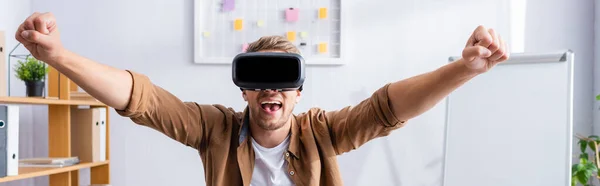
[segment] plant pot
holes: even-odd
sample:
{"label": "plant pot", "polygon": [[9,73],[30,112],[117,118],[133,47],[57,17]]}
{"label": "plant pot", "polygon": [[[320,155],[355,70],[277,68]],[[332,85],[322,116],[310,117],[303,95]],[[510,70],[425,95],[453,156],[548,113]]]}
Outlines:
{"label": "plant pot", "polygon": [[29,97],[42,97],[43,95],[45,84],[43,81],[25,81],[26,87],[26,95]]}

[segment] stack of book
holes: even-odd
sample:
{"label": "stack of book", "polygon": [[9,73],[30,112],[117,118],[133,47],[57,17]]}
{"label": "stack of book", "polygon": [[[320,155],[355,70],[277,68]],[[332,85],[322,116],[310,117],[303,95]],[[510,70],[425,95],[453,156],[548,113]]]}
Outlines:
{"label": "stack of book", "polygon": [[63,158],[31,158],[23,159],[19,160],[19,167],[62,167],[74,165],[79,163],[79,158],[77,157],[67,157]]}

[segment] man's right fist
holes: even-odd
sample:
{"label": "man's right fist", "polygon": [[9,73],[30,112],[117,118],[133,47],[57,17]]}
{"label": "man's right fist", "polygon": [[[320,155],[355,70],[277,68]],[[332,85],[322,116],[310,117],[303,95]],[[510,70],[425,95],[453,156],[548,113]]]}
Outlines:
{"label": "man's right fist", "polygon": [[55,18],[52,13],[38,13],[36,12],[27,18],[19,27],[14,37],[25,46],[35,58],[45,62],[55,62],[63,52],[63,47],[60,40],[60,35],[57,26]]}

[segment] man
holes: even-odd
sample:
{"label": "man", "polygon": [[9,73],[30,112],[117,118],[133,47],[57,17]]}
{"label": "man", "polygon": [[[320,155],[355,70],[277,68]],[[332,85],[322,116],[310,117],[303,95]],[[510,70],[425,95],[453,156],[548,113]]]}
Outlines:
{"label": "man", "polygon": [[[359,104],[330,112],[315,107],[297,116],[291,113],[301,97],[301,90],[279,91],[257,91],[243,90],[242,97],[249,104],[242,113],[221,105],[208,105],[182,101],[165,90],[155,85],[144,75],[127,70],[121,70],[98,63],[71,52],[62,46],[56,20],[51,13],[34,13],[20,26],[15,36],[36,58],[44,61],[65,75],[98,100],[115,109],[120,115],[131,118],[135,123],[153,128],[178,141],[199,151],[204,168],[206,185],[343,185],[335,156],[355,149],[375,138],[389,135],[392,131],[405,125],[406,121],[419,115],[431,108],[451,92],[469,80],[486,71],[509,57],[504,41],[491,29],[477,27],[465,46],[461,59],[430,72],[385,85]],[[298,53],[296,47],[280,36],[262,37],[248,47],[247,52],[277,52]]]}

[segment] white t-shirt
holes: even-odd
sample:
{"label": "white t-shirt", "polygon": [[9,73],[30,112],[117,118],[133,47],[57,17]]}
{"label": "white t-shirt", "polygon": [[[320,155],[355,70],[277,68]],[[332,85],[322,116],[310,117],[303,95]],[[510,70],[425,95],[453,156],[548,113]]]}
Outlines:
{"label": "white t-shirt", "polygon": [[253,172],[252,179],[250,185],[253,186],[294,186],[293,182],[289,176],[288,171],[288,164],[285,158],[285,154],[288,148],[289,144],[289,135],[282,143],[275,147],[271,148],[266,148],[260,145],[251,137],[252,144],[255,154],[255,164]]}

